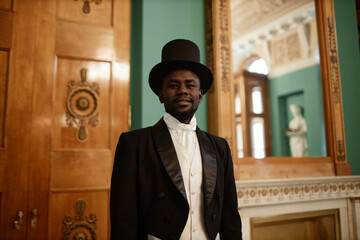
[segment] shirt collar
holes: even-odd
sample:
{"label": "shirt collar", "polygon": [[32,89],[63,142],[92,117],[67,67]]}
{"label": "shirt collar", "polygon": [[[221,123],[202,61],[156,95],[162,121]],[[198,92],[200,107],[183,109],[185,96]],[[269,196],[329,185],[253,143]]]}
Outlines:
{"label": "shirt collar", "polygon": [[195,131],[196,129],[197,123],[195,115],[192,118],[189,124],[186,124],[182,123],[170,114],[166,112],[164,116],[164,120],[169,129],[176,130]]}

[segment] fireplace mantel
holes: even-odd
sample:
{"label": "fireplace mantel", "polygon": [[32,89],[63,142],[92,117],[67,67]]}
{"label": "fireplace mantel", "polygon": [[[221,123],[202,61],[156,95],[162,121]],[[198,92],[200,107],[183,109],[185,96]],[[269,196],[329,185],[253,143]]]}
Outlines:
{"label": "fireplace mantel", "polygon": [[341,235],[341,239],[360,239],[360,176],[346,176],[342,177],[329,177],[309,178],[287,179],[261,180],[236,181],[239,210],[243,224],[243,231],[244,239],[251,239],[251,222],[254,218],[279,216],[289,214],[330,210],[339,210],[339,224]]}

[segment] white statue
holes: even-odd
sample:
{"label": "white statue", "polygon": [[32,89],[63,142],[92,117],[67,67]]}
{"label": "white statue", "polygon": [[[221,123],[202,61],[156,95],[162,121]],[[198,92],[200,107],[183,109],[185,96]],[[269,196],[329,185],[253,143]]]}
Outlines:
{"label": "white statue", "polygon": [[308,147],[306,135],[307,129],[306,125],[306,121],[302,115],[301,111],[299,107],[299,106],[293,104],[291,105],[290,106],[290,110],[294,118],[289,122],[289,129],[285,132],[288,137],[289,135],[290,139],[290,144],[291,152],[293,157],[301,157],[308,156]]}

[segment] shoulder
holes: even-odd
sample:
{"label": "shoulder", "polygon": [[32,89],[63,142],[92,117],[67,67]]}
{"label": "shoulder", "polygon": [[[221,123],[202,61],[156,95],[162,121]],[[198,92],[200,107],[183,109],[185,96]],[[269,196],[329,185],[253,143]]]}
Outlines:
{"label": "shoulder", "polygon": [[126,132],[124,132],[120,135],[122,136],[123,135],[127,137],[137,136],[141,135],[140,136],[148,133],[151,132],[152,127],[145,127],[147,128],[143,128],[130,131]]}
{"label": "shoulder", "polygon": [[225,138],[220,137],[218,136],[202,130],[198,128],[198,133],[208,137],[213,144],[217,147],[223,148],[224,149],[229,148],[229,146]]}
{"label": "shoulder", "polygon": [[119,136],[119,141],[129,141],[133,143],[134,143],[142,139],[146,138],[151,135],[151,127],[146,127],[148,128],[143,128],[126,132],[121,133],[120,138]]}

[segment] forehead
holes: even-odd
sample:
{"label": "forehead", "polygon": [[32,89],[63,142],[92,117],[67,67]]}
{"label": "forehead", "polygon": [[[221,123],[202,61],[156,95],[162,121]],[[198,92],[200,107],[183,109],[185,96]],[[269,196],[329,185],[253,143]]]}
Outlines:
{"label": "forehead", "polygon": [[182,69],[178,70],[175,70],[168,73],[164,78],[164,82],[166,82],[170,80],[184,81],[188,80],[192,80],[200,83],[200,79],[199,79],[198,75],[191,71],[189,70]]}

